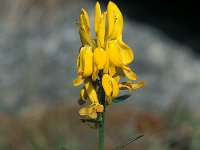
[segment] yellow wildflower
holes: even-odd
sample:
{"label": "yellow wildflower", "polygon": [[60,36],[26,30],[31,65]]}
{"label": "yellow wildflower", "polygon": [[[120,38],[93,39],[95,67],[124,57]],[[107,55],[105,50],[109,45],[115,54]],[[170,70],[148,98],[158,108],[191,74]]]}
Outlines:
{"label": "yellow wildflower", "polygon": [[112,103],[112,98],[117,97],[119,93],[119,87],[117,81],[113,78],[107,74],[104,74],[102,80],[102,84],[105,91],[106,97],[109,105],[113,104]]}
{"label": "yellow wildflower", "polygon": [[[90,105],[80,109],[79,114],[85,116],[92,118],[97,118],[97,112],[103,112],[104,108],[101,102],[98,98],[94,85],[97,86],[95,83],[102,84],[109,105],[113,104],[111,100],[119,95],[119,90],[128,90],[130,91],[144,86],[144,81],[137,83],[129,82],[125,82],[119,83],[121,77],[126,77],[131,80],[136,80],[137,76],[128,66],[134,59],[134,55],[131,49],[128,45],[124,43],[122,39],[123,25],[123,17],[120,10],[114,3],[110,1],[107,7],[107,11],[102,13],[98,1],[95,6],[94,19],[94,29],[96,36],[95,40],[91,35],[90,30],[90,21],[87,12],[82,8],[78,25],[79,27],[79,32],[82,43],[77,60],[77,64],[78,76],[73,82],[74,86],[81,85],[84,81],[84,85],[81,89],[80,96],[81,94],[81,100],[85,102],[89,99],[91,103]],[[98,75],[101,70],[101,77]],[[99,76],[101,80],[97,80]]]}

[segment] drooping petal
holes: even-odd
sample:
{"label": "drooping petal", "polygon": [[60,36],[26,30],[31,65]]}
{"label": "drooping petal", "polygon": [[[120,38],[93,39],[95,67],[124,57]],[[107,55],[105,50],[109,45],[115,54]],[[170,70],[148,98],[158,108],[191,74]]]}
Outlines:
{"label": "drooping petal", "polygon": [[93,56],[92,47],[88,46],[86,46],[82,48],[84,48],[84,49],[82,57],[83,61],[83,76],[86,77],[90,76],[92,74],[93,70]]}
{"label": "drooping petal", "polygon": [[129,64],[133,61],[134,57],[133,53],[130,47],[123,42],[124,41],[118,41],[120,52],[122,61],[124,65],[128,65]]}
{"label": "drooping petal", "polygon": [[97,93],[96,92],[92,83],[91,79],[87,78],[85,80],[85,86],[87,93],[87,94],[89,98],[92,103],[98,103]]}
{"label": "drooping petal", "polygon": [[113,98],[118,96],[119,92],[119,87],[117,81],[111,77],[110,76],[110,80],[112,84],[112,96]]}
{"label": "drooping petal", "polygon": [[83,80],[82,75],[78,75],[78,77],[73,81],[73,85],[76,86],[77,86],[81,85],[84,81],[84,78]]}
{"label": "drooping petal", "polygon": [[104,106],[100,104],[96,104],[94,107],[97,113],[98,112],[103,112],[104,110]]}
{"label": "drooping petal", "polygon": [[137,83],[133,83],[131,86],[132,90],[138,89],[144,86],[146,83],[145,81],[141,81]]}
{"label": "drooping petal", "polygon": [[108,74],[104,74],[102,78],[102,83],[105,93],[107,96],[111,96],[112,90],[113,90],[112,87],[110,79],[109,80],[109,75]]}
{"label": "drooping petal", "polygon": [[108,60],[107,52],[106,51],[99,47],[97,47],[94,51],[94,61],[97,65],[97,68],[100,70],[104,68],[106,64],[106,63]]}
{"label": "drooping petal", "polygon": [[117,97],[119,93],[119,87],[117,81],[107,74],[104,74],[102,79],[102,83],[107,99],[109,105],[112,105],[112,99],[113,97]]}
{"label": "drooping petal", "polygon": [[89,117],[93,119],[97,119],[97,115],[96,111],[93,111],[93,112],[89,114]]}
{"label": "drooping petal", "polygon": [[130,90],[135,90],[144,86],[145,85],[145,81],[141,81],[137,83],[129,82],[123,82],[119,84],[120,91],[121,90],[127,90],[132,91]]}
{"label": "drooping petal", "polygon": [[119,50],[118,44],[116,40],[112,40],[114,41],[110,41],[108,46],[108,50],[110,61],[114,66],[119,67],[123,65],[123,63],[121,59],[120,52],[120,48]]}
{"label": "drooping petal", "polygon": [[137,79],[137,75],[133,72],[131,70],[129,67],[124,65],[125,66],[122,66],[123,71],[126,77],[131,80],[136,80]]}
{"label": "drooping petal", "polygon": [[80,115],[84,116],[88,116],[93,119],[96,119],[97,118],[97,114],[94,108],[94,105],[92,104],[90,105],[80,109],[79,112]]}
{"label": "drooping petal", "polygon": [[88,97],[87,92],[85,86],[81,88],[80,93],[81,97],[83,101],[87,101]]}
{"label": "drooping petal", "polygon": [[129,84],[128,86],[126,82],[123,82],[119,84],[119,89],[122,90],[126,90],[131,91],[131,86]]}
{"label": "drooping petal", "polygon": [[97,42],[98,46],[100,46],[104,48],[105,46],[105,33],[106,25],[105,27],[106,19],[106,12],[104,12],[102,16],[101,21],[99,25],[98,33],[97,38]]}
{"label": "drooping petal", "polygon": [[94,27],[96,35],[97,35],[98,31],[101,18],[101,10],[99,2],[97,2],[95,6],[94,19]]}
{"label": "drooping petal", "polygon": [[80,109],[79,112],[80,115],[89,115],[91,112],[92,114],[93,108],[90,104],[90,106],[86,106],[86,107]]}

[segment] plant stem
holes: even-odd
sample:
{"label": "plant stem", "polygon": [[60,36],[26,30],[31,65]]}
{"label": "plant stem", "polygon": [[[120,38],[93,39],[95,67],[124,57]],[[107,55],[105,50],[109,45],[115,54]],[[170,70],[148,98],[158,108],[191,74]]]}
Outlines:
{"label": "plant stem", "polygon": [[102,122],[99,126],[99,150],[103,150],[104,148],[104,116],[105,116],[104,112],[102,113],[100,113],[102,121]]}
{"label": "plant stem", "polygon": [[99,74],[101,85],[100,83],[99,98],[100,102],[104,107],[104,112],[99,113],[99,120],[101,120],[101,123],[99,125],[99,150],[104,150],[104,129],[105,117],[106,103],[105,96],[105,92],[102,85],[102,78],[103,74],[101,70]]}

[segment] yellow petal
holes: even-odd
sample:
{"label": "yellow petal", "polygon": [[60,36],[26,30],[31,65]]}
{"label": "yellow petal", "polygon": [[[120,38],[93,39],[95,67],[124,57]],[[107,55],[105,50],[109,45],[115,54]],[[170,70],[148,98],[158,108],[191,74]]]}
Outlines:
{"label": "yellow petal", "polygon": [[89,33],[90,31],[90,22],[89,17],[87,12],[82,8],[81,10],[80,21],[83,26],[86,33]]}
{"label": "yellow petal", "polygon": [[96,111],[93,111],[93,112],[89,114],[89,117],[93,119],[97,119],[97,115]]}
{"label": "yellow petal", "polygon": [[132,90],[131,87],[124,82],[123,82],[119,84],[119,89],[122,90],[126,90],[131,91]]}
{"label": "yellow petal", "polygon": [[77,62],[78,74],[82,74],[83,72],[83,58],[84,48],[81,48],[79,54],[78,59],[77,57]]}
{"label": "yellow petal", "polygon": [[145,81],[141,81],[137,83],[133,83],[131,87],[133,90],[143,87],[146,83]]}
{"label": "yellow petal", "polygon": [[130,64],[134,58],[133,52],[132,51],[130,47],[127,46],[129,45],[126,45],[123,41],[119,41],[119,47],[122,60],[123,64],[126,65]]}
{"label": "yellow petal", "polygon": [[112,91],[113,91],[110,79],[108,74],[104,74],[102,78],[102,83],[105,93],[107,96],[111,96]]}
{"label": "yellow petal", "polygon": [[87,77],[91,75],[93,72],[93,55],[92,48],[90,46],[87,46],[83,47],[84,49],[82,57],[83,61],[83,77]]}
{"label": "yellow petal", "polygon": [[95,49],[94,52],[94,61],[97,65],[97,68],[100,70],[104,68],[106,64],[106,63],[108,60],[107,52],[101,48],[99,47]]}
{"label": "yellow petal", "polygon": [[119,87],[117,81],[111,77],[110,76],[110,80],[112,84],[112,97],[117,97],[119,93]]}
{"label": "yellow petal", "polygon": [[91,79],[87,78],[85,80],[85,86],[87,93],[87,94],[89,98],[92,103],[98,103],[97,93],[96,92],[93,86]]}
{"label": "yellow petal", "polygon": [[142,87],[146,84],[145,81],[141,81],[137,83],[129,82],[123,82],[119,84],[120,91],[121,90],[127,90],[132,91],[130,90],[135,90]]}
{"label": "yellow petal", "polygon": [[103,70],[103,73],[107,74],[109,70],[109,55],[108,42],[106,42],[106,46],[107,58],[105,66]]}
{"label": "yellow petal", "polygon": [[82,100],[87,101],[88,96],[86,90],[85,86],[81,88],[80,93]]}
{"label": "yellow petal", "polygon": [[116,5],[116,4],[110,1],[107,8],[108,13],[107,17],[108,15],[108,37],[114,38],[121,37],[123,28],[123,17],[119,9]]}
{"label": "yellow petal", "polygon": [[110,42],[109,41],[108,49],[110,61],[114,66],[119,67],[123,65],[122,60],[121,62],[120,50],[118,46],[118,44],[116,40],[114,42],[114,40]]}
{"label": "yellow petal", "polygon": [[128,79],[132,80],[136,80],[137,79],[137,75],[133,72],[131,70],[128,66],[123,66],[122,68],[125,75]]}
{"label": "yellow petal", "polygon": [[102,15],[101,21],[99,25],[98,33],[97,38],[98,46],[100,46],[104,48],[105,46],[105,40],[104,42],[105,38],[105,32],[106,26],[105,28],[106,16],[106,12],[104,12],[103,17]]}
{"label": "yellow petal", "polygon": [[119,93],[119,87],[117,81],[111,77],[107,74],[104,74],[102,79],[102,83],[107,99],[107,100],[110,106],[112,103],[112,97],[117,97]]}
{"label": "yellow petal", "polygon": [[109,60],[107,59],[105,66],[103,70],[103,73],[107,74],[109,70]]}
{"label": "yellow petal", "polygon": [[74,87],[75,86],[78,86],[82,84],[84,80],[83,81],[82,75],[79,75],[73,82]]}
{"label": "yellow petal", "polygon": [[109,63],[109,74],[112,78],[114,76],[116,72],[115,67],[112,63]]}
{"label": "yellow petal", "polygon": [[86,107],[80,109],[79,112],[80,115],[87,115],[91,114],[94,109],[91,105],[90,106],[86,106]]}
{"label": "yellow petal", "polygon": [[97,114],[94,108],[94,107],[93,103],[92,105],[88,106],[85,107],[80,109],[79,112],[80,115],[85,116],[89,116],[91,118],[96,119],[97,118]]}
{"label": "yellow petal", "polygon": [[117,72],[113,77],[118,83],[120,80],[120,76]]}
{"label": "yellow petal", "polygon": [[113,3],[113,7],[114,15],[115,20],[113,21],[115,21],[114,26],[111,37],[113,38],[117,38],[122,36],[123,26],[123,17],[121,13],[121,12],[117,6]]}
{"label": "yellow petal", "polygon": [[107,30],[108,34],[107,32],[109,38],[113,30],[114,26],[114,15],[113,6],[113,2],[109,2],[107,6],[107,13],[108,27],[108,32]]}
{"label": "yellow petal", "polygon": [[104,110],[104,106],[100,104],[96,104],[94,107],[97,113],[98,112],[103,112]]}
{"label": "yellow petal", "polygon": [[92,45],[94,45],[93,42],[94,42],[90,34],[91,33],[87,33],[82,29],[80,29],[79,32],[81,41],[83,46],[88,45],[94,46]]}
{"label": "yellow petal", "polygon": [[92,76],[92,80],[95,81],[96,81],[96,80],[98,76],[99,70],[96,65],[96,63],[94,66],[94,70]]}
{"label": "yellow petal", "polygon": [[94,19],[94,27],[96,35],[97,35],[100,22],[101,18],[101,10],[99,2],[97,2],[95,6]]}
{"label": "yellow petal", "polygon": [[82,42],[82,43],[84,46],[89,44],[90,45],[94,45],[94,40],[93,40],[91,35],[90,32],[90,23],[89,18],[87,13],[83,8],[81,11],[79,26],[79,30],[80,38]]}

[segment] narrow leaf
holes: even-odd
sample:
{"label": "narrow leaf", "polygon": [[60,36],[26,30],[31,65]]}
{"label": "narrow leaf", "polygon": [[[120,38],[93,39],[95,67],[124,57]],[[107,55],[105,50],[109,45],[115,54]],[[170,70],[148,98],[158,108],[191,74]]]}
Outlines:
{"label": "narrow leaf", "polygon": [[79,118],[79,120],[80,120],[85,123],[85,122],[89,122],[96,123],[100,124],[102,122],[100,120],[87,118]]}
{"label": "narrow leaf", "polygon": [[127,95],[120,96],[116,98],[115,97],[112,101],[114,102],[112,103],[117,103],[121,102],[125,100],[131,96],[131,94],[127,94]]}
{"label": "narrow leaf", "polygon": [[121,149],[129,144],[134,141],[144,136],[145,135],[142,135],[138,136],[134,138],[132,138],[125,142],[120,145],[113,150],[121,150]]}

